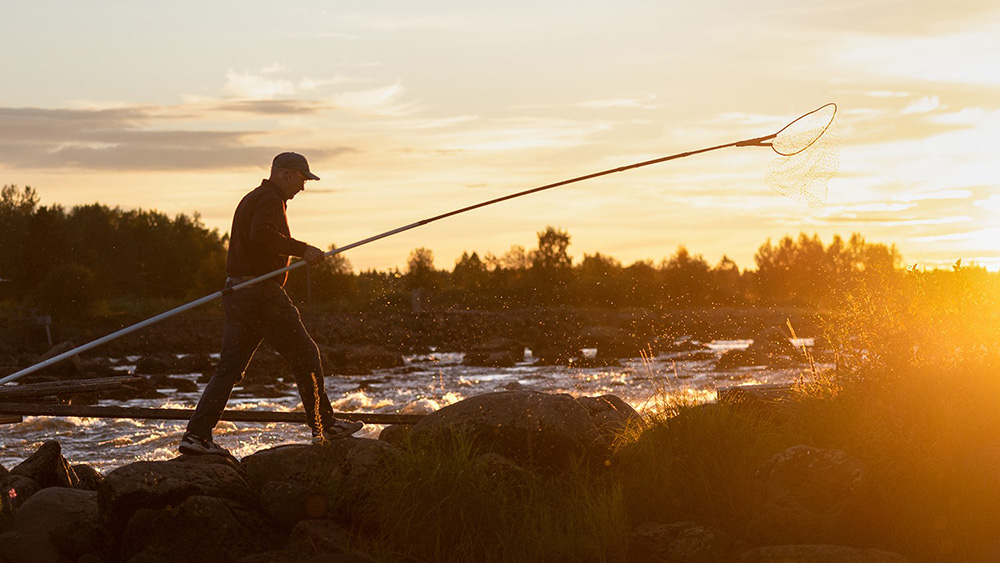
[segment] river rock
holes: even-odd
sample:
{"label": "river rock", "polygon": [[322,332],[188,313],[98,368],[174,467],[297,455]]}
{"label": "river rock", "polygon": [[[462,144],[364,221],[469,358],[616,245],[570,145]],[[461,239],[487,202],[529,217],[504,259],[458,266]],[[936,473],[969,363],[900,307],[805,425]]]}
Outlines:
{"label": "river rock", "polygon": [[0,534],[0,561],[7,563],[72,563],[61,555],[52,543],[47,541],[40,541],[37,536],[14,531]]}
{"label": "river rock", "polygon": [[690,522],[678,522],[666,524],[651,522],[637,527],[631,534],[628,553],[628,562],[633,563],[711,563],[723,561],[731,561],[737,553],[737,544],[731,536],[718,529]]}
{"label": "river rock", "polygon": [[467,434],[476,447],[502,455],[523,466],[555,471],[567,469],[584,459],[604,461],[608,456],[608,444],[585,407],[567,394],[551,394],[529,391],[502,391],[475,396],[445,407],[428,415],[415,425],[411,431],[412,438],[419,443],[443,445],[456,434]]}
{"label": "river rock", "polygon": [[508,339],[494,339],[478,344],[470,348],[465,354],[463,360],[464,365],[484,367],[511,367],[524,360],[525,350],[523,343]]}
{"label": "river rock", "polygon": [[336,523],[329,520],[303,520],[297,523],[289,535],[287,549],[306,556],[318,554],[334,554],[347,553],[351,538],[349,532]]}
{"label": "river rock", "polygon": [[74,561],[86,553],[105,553],[110,542],[98,523],[97,492],[57,487],[50,487],[40,491],[25,502],[15,516],[12,530],[33,538],[40,543],[48,543],[69,560]]}
{"label": "river rock", "polygon": [[0,526],[9,521],[21,506],[34,494],[41,490],[39,486],[33,479],[19,475],[10,474],[0,482]]}
{"label": "river rock", "polygon": [[173,562],[225,562],[234,561],[246,555],[260,551],[279,540],[270,531],[262,517],[239,503],[228,499],[206,496],[194,495],[186,498],[177,505],[156,509],[142,508],[137,510],[128,523],[121,538],[121,557],[124,562],[141,553],[164,557]]}
{"label": "river rock", "polygon": [[633,407],[620,398],[614,395],[602,395],[597,397],[580,397],[576,399],[586,410],[604,438],[609,444],[622,434],[628,426],[641,422],[641,417]]}
{"label": "river rock", "polygon": [[909,559],[899,554],[877,549],[861,549],[852,547],[832,545],[782,545],[757,548],[746,552],[740,556],[737,563],[786,563],[790,562],[799,563],[909,563]]}
{"label": "river rock", "polygon": [[596,360],[610,359],[633,358],[640,357],[643,353],[650,354],[649,343],[626,329],[612,326],[591,326],[584,329],[581,335],[583,347],[590,348],[596,348]]}
{"label": "river rock", "polygon": [[350,437],[340,440],[336,440],[323,445],[303,444],[292,444],[279,446],[259,451],[242,459],[241,465],[246,472],[248,482],[253,490],[259,490],[265,484],[273,481],[291,483],[315,490],[323,490],[330,485],[334,472],[347,461],[351,452],[356,449],[379,448],[388,444],[369,439]]}
{"label": "river rock", "polygon": [[863,463],[841,450],[822,449],[800,445],[794,446],[775,456],[759,468],[755,475],[753,485],[757,508],[748,526],[747,535],[749,541],[757,545],[796,544],[854,544],[877,529],[873,512],[876,505],[870,474]]}
{"label": "river rock", "polygon": [[76,475],[79,481],[77,488],[90,491],[97,491],[104,478],[103,474],[89,465],[83,464],[77,464],[70,467]]}
{"label": "river rock", "polygon": [[97,492],[58,487],[51,487],[42,490],[35,494],[23,504],[15,516],[12,529],[23,533],[36,535],[47,539],[50,531],[63,523],[85,520],[96,520],[98,516]]}
{"label": "river rock", "polygon": [[716,363],[716,369],[728,369],[758,365],[777,366],[797,365],[801,360],[801,354],[791,343],[787,334],[781,328],[773,327],[763,331],[754,337],[751,344],[744,350],[730,350],[725,352]]}
{"label": "river rock", "polygon": [[27,477],[36,482],[40,488],[55,487],[76,487],[80,483],[79,479],[67,461],[61,454],[61,446],[58,441],[46,441],[30,456],[10,471],[11,474]]}
{"label": "river rock", "polygon": [[377,561],[364,553],[356,552],[332,554],[326,553],[308,556],[292,550],[282,550],[280,551],[272,551],[250,555],[241,559],[235,563],[377,563]]}
{"label": "river rock", "polygon": [[354,375],[366,375],[371,374],[373,370],[400,367],[404,365],[401,354],[379,346],[371,345],[340,345],[336,346],[323,346],[322,351],[329,363],[324,363],[324,369],[327,374]]}
{"label": "river rock", "polygon": [[264,513],[275,523],[286,530],[290,530],[300,521],[308,519],[318,519],[327,515],[328,505],[326,498],[317,491],[298,484],[278,481],[270,481],[261,486],[258,499]]}
{"label": "river rock", "polygon": [[171,506],[178,506],[188,497],[197,495],[228,499],[247,506],[255,506],[256,495],[252,493],[246,482],[237,471],[227,465],[213,464],[180,463],[164,461],[135,462],[119,468],[107,474],[98,491],[98,504],[102,520],[107,524],[110,530],[116,533],[124,529],[135,513],[141,509],[161,509]]}

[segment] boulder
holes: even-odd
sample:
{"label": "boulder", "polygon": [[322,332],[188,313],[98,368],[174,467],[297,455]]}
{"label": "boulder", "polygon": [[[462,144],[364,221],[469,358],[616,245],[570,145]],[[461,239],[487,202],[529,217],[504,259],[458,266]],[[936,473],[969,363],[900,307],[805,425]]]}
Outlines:
{"label": "boulder", "polygon": [[878,529],[872,480],[866,467],[862,462],[840,450],[822,449],[799,445],[790,448],[772,458],[757,470],[752,484],[756,507],[747,529],[748,540],[757,545],[794,544],[856,544],[865,540]]}
{"label": "boulder", "polygon": [[332,521],[326,520],[303,520],[297,523],[289,535],[287,549],[305,556],[320,554],[338,554],[347,552],[351,540],[349,532]]}
{"label": "boulder", "polygon": [[346,440],[336,441],[325,447],[307,444],[288,444],[261,450],[243,458],[240,463],[247,477],[247,481],[251,489],[259,491],[266,483],[277,482],[291,483],[313,490],[323,490],[329,481],[333,468],[344,460],[347,449],[354,446],[354,441],[360,438],[347,438]]}
{"label": "boulder", "polygon": [[250,555],[241,559],[236,563],[377,563],[375,559],[363,553],[357,552],[331,554],[327,553],[311,555],[304,555],[298,552],[289,550],[272,551]]}
{"label": "boulder", "polygon": [[155,354],[145,355],[137,360],[135,366],[135,373],[138,374],[152,375],[167,374],[172,372],[172,368],[175,358],[172,354],[160,353]]}
{"label": "boulder", "polygon": [[14,531],[0,534],[0,561],[7,563],[73,563],[60,554],[53,544],[47,541],[39,541],[37,536]]}
{"label": "boulder", "polygon": [[713,563],[721,561],[732,561],[736,555],[738,550],[736,541],[722,530],[689,522],[677,522],[669,524],[650,522],[637,527],[632,533],[629,541],[628,562],[640,563]]}
{"label": "boulder", "polygon": [[99,471],[88,465],[82,464],[71,465],[71,468],[76,475],[79,481],[77,488],[90,491],[96,491],[105,477]]}
{"label": "boulder", "polygon": [[583,347],[590,348],[596,348],[596,359],[615,359],[639,357],[643,354],[650,354],[650,347],[649,343],[625,329],[612,326],[591,326],[584,329],[581,334]]}
{"label": "boulder", "polygon": [[246,555],[261,551],[279,540],[270,531],[263,518],[240,503],[227,499],[193,494],[175,506],[153,509],[146,508],[138,509],[128,523],[121,538],[121,560],[126,561],[139,554],[164,557],[173,562],[221,562],[234,561]]}
{"label": "boulder", "polygon": [[40,491],[29,499],[15,515],[11,530],[33,538],[38,542],[50,544],[64,557],[71,561],[75,561],[85,554],[107,553],[110,540],[99,525],[96,492],[58,487],[50,487]]}
{"label": "boulder", "polygon": [[525,346],[519,342],[507,339],[493,339],[486,342],[475,345],[466,352],[463,359],[463,365],[486,367],[511,367],[524,360]]}
{"label": "boulder", "polygon": [[586,410],[602,435],[605,441],[611,443],[620,436],[629,426],[641,422],[641,417],[633,407],[620,398],[614,395],[604,395],[596,397],[580,397],[576,399]]}
{"label": "boulder", "polygon": [[260,489],[258,500],[263,512],[275,523],[286,530],[290,530],[300,521],[310,519],[318,519],[323,517],[328,513],[327,499],[317,491],[298,484],[278,481],[271,481],[263,485]]}
{"label": "boulder", "polygon": [[720,357],[716,364],[716,369],[728,369],[758,365],[781,366],[795,365],[802,361],[801,354],[791,343],[787,334],[781,328],[773,327],[763,331],[754,337],[751,344],[744,350],[729,350]]}
{"label": "boulder", "polygon": [[55,487],[74,487],[79,485],[79,479],[67,461],[61,454],[61,447],[58,441],[47,441],[40,446],[38,450],[10,471],[11,474],[31,478],[40,488]]}
{"label": "boulder", "polygon": [[551,394],[529,391],[502,391],[475,396],[445,407],[426,416],[411,429],[411,437],[416,443],[443,445],[458,435],[466,435],[483,453],[490,451],[506,457],[522,466],[557,472],[571,467],[584,460],[602,463],[608,458],[609,442],[604,438],[585,407],[567,394]]}
{"label": "boulder", "polygon": [[790,562],[801,563],[909,563],[908,558],[895,553],[877,549],[861,549],[852,547],[833,545],[782,545],[756,548],[742,554],[737,563],[786,563]]}
{"label": "boulder", "polygon": [[61,524],[82,521],[96,521],[98,516],[97,492],[57,487],[40,490],[24,503],[14,517],[12,530],[47,539],[50,532]]}
{"label": "boulder", "polygon": [[401,354],[379,346],[371,345],[341,345],[334,347],[324,347],[320,350],[327,360],[324,364],[324,371],[328,374],[355,375],[368,375],[374,370],[400,367],[405,365]]}
{"label": "boulder", "polygon": [[114,534],[124,529],[136,512],[141,509],[161,509],[171,506],[178,506],[188,497],[197,495],[231,500],[246,506],[255,506],[256,498],[241,475],[231,467],[221,464],[180,463],[164,461],[135,462],[108,473],[98,492],[98,505],[102,520]]}
{"label": "boulder", "polygon": [[18,475],[11,474],[0,482],[0,526],[10,519],[29,498],[40,490],[39,486],[33,479]]}
{"label": "boulder", "polygon": [[410,439],[411,425],[407,424],[395,424],[384,427],[379,433],[378,440],[387,442],[396,446],[403,447]]}

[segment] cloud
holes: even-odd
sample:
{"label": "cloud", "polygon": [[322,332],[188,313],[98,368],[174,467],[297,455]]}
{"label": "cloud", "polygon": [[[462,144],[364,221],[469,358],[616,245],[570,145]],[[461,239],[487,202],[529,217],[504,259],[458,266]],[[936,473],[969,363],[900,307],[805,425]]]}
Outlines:
{"label": "cloud", "polygon": [[[267,131],[245,130],[195,130],[167,128],[178,120],[175,114],[188,113],[189,109],[168,108],[153,106],[137,106],[112,109],[78,109],[0,108],[0,165],[6,168],[47,169],[160,170],[192,170],[227,169],[250,166],[259,166],[284,149],[269,144]],[[345,147],[309,149],[311,157],[320,161],[352,150]]]}

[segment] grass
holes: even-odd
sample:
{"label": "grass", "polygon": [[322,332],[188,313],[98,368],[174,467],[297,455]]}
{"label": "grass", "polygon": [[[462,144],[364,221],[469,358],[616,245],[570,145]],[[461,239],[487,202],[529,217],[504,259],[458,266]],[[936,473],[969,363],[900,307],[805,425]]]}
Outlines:
{"label": "grass", "polygon": [[406,446],[387,464],[368,500],[363,526],[363,548],[380,560],[415,562],[627,561],[630,531],[643,523],[689,521],[718,527],[750,546],[755,542],[746,532],[758,506],[753,495],[755,472],[764,462],[794,444],[843,450],[867,465],[873,484],[869,500],[877,519],[857,545],[899,552],[915,563],[994,561],[1000,552],[1000,526],[995,515],[1000,505],[1000,303],[994,291],[956,273],[948,279],[917,275],[904,279],[892,295],[862,295],[849,300],[826,332],[839,368],[830,373],[813,370],[796,385],[791,399],[776,406],[701,405],[677,399],[668,380],[650,401],[655,410],[617,439],[615,461],[611,468],[581,468],[556,476],[540,476],[480,455],[467,440],[457,440],[455,449],[435,451]]}
{"label": "grass", "polygon": [[446,450],[426,450],[407,444],[389,461],[370,497],[365,526],[375,531],[367,548],[378,560],[408,562],[586,562],[607,562],[624,561],[627,538],[623,501],[619,488],[611,481],[581,468],[556,477],[538,475],[508,464],[492,456],[480,456],[467,440],[459,438],[454,449]]}

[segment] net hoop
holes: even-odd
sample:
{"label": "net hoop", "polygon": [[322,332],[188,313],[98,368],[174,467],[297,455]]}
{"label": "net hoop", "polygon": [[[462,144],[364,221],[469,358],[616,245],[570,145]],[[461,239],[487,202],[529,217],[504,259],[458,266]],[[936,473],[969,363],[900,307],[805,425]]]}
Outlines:
{"label": "net hoop", "polygon": [[771,142],[771,148],[778,154],[784,156],[792,156],[800,153],[811,147],[824,135],[831,126],[837,113],[837,105],[831,102],[803,115],[789,123],[775,134]]}

